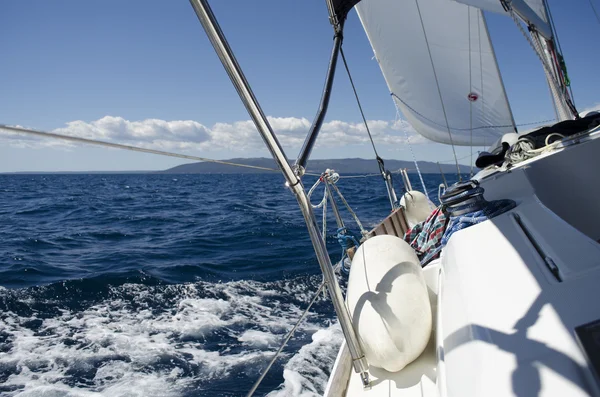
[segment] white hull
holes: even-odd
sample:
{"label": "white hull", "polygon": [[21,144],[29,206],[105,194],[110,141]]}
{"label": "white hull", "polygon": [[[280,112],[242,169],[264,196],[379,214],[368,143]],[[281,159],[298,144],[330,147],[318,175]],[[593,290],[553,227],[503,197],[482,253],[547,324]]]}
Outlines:
{"label": "white hull", "polygon": [[505,172],[487,176],[481,182],[487,200],[511,198],[517,202],[516,208],[497,217],[455,233],[443,251],[440,259],[424,268],[434,315],[434,328],[429,346],[417,360],[396,374],[370,367],[372,388],[364,391],[358,375],[352,372],[349,355],[343,345],[334,367],[325,396],[460,396],[600,396],[597,380],[576,335],[575,327],[600,319],[600,190],[600,132],[595,132],[585,141],[536,158]]}

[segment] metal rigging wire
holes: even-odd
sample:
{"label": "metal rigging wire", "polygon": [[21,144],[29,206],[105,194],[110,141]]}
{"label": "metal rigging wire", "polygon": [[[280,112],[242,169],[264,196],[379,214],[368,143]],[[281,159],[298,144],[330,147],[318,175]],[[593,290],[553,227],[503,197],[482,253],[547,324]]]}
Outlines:
{"label": "metal rigging wire", "polygon": [[588,0],[593,11],[596,17],[596,18],[600,24],[600,17],[595,7],[592,2],[592,0]]}
{"label": "metal rigging wire", "polygon": [[267,171],[280,171],[277,169],[230,162],[226,161],[212,159],[195,156],[157,150],[144,148],[139,147],[108,142],[78,137],[60,134],[31,129],[0,124],[0,129],[20,133],[42,137],[58,139],[80,143],[89,144],[133,151],[187,159],[221,164]]}
{"label": "metal rigging wire", "polygon": [[[340,47],[340,53],[352,87],[357,103],[359,109],[368,135],[374,151],[376,158],[379,163],[381,169],[383,166],[383,161],[380,156],[379,156],[371,134],[370,130],[359,99],[347,62],[344,54],[343,47]],[[384,168],[380,170],[384,173]]]}

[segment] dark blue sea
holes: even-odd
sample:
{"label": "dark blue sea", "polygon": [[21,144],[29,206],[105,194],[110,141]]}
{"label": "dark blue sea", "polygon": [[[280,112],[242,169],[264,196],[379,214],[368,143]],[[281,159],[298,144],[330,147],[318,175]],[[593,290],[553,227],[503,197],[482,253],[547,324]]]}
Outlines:
{"label": "dark blue sea", "polygon": [[[225,175],[96,174],[90,175],[0,175],[0,396],[88,397],[93,396],[244,396],[315,293],[322,278],[303,220],[293,194],[285,187],[281,175]],[[329,301],[321,297],[255,394],[259,396],[319,396],[323,391],[343,337]],[[337,184],[367,229],[376,225],[390,210],[384,183],[379,177],[341,179]],[[328,217],[328,245],[332,263],[340,260],[341,250],[335,238],[335,218]],[[440,175],[424,175],[432,199],[441,180]],[[346,210],[341,212],[353,232],[359,233]],[[314,204],[322,198],[322,190],[315,191]],[[415,174],[412,187],[422,189]],[[310,188],[315,179],[307,178],[305,185]]]}

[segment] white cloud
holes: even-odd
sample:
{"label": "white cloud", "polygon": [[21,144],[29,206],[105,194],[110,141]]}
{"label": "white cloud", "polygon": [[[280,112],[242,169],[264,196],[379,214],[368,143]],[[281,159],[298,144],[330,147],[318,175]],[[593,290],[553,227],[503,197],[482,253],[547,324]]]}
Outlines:
{"label": "white cloud", "polygon": [[[242,155],[250,155],[258,149],[265,147],[251,119],[232,123],[216,123],[211,128],[193,120],[182,120],[168,121],[157,119],[148,119],[140,121],[130,121],[120,117],[106,116],[95,121],[87,122],[79,120],[66,123],[65,127],[56,129],[52,132],[61,134],[161,150],[186,152],[193,151],[208,152],[220,150],[230,151]],[[333,120],[323,124],[316,146],[323,148],[368,144],[369,140],[364,124]],[[406,132],[410,137],[410,142],[414,144],[428,142],[415,133],[414,129],[404,120],[389,121],[381,120],[370,120],[368,125],[376,145],[394,145],[403,146],[406,142]],[[268,117],[270,123],[284,148],[289,149],[300,149],[311,123],[308,119],[292,117]],[[3,131],[0,137],[5,138],[9,145],[17,147],[72,147],[70,142],[30,137],[19,134],[7,133]]]}

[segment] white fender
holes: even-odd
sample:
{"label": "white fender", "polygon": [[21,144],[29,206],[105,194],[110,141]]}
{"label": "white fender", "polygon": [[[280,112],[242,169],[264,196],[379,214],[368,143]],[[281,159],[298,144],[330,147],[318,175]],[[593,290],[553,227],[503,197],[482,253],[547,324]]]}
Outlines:
{"label": "white fender", "polygon": [[348,281],[347,302],[354,328],[369,364],[393,372],[399,371],[421,354],[429,341],[432,328],[432,313],[427,288],[419,261],[412,248],[404,241],[396,236],[380,235],[366,240],[358,249],[353,259]]}
{"label": "white fender", "polygon": [[419,191],[411,190],[403,195],[400,201],[400,205],[405,208],[405,217],[410,227],[411,227],[427,219],[427,218],[436,207],[430,202],[425,194]]}

